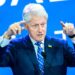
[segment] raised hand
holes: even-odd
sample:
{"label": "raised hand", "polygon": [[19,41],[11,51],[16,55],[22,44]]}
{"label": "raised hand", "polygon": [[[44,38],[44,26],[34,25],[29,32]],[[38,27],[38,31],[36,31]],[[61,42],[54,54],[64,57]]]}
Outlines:
{"label": "raised hand", "polygon": [[[22,34],[21,33],[21,31],[25,29],[25,25],[24,27],[25,23],[25,21],[19,21],[21,22],[16,22],[10,25],[10,26],[6,32],[5,32],[3,36],[5,37],[3,38],[7,38],[10,39],[12,35]],[[22,25],[24,26],[21,26]]]}
{"label": "raised hand", "polygon": [[63,31],[66,35],[71,36],[75,34],[75,30],[74,25],[73,23],[65,23],[62,21],[60,21],[60,23],[62,26],[63,27]]}

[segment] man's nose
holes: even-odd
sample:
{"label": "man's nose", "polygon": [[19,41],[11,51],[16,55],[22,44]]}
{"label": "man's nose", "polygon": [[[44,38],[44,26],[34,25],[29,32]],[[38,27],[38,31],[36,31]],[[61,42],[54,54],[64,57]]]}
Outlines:
{"label": "man's nose", "polygon": [[42,27],[43,26],[39,25],[38,30],[40,33],[42,31]]}

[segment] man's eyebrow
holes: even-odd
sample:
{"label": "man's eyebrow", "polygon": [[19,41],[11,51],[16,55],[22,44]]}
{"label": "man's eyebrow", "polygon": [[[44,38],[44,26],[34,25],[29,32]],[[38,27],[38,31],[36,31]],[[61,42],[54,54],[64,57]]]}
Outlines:
{"label": "man's eyebrow", "polygon": [[37,24],[32,24],[35,25],[40,25],[36,23]]}
{"label": "man's eyebrow", "polygon": [[[46,22],[42,22],[44,23],[40,23],[40,25],[43,24],[46,24]],[[39,25],[38,23],[34,23],[36,24],[31,24],[34,25]]]}

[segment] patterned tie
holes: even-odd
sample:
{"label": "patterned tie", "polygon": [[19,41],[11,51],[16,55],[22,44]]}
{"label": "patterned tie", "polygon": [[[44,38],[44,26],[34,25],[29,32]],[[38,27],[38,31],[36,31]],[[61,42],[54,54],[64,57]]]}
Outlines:
{"label": "patterned tie", "polygon": [[44,75],[44,59],[42,55],[43,49],[41,46],[42,42],[37,42],[36,44],[38,47],[37,58],[39,65],[39,66],[41,73],[40,75]]}

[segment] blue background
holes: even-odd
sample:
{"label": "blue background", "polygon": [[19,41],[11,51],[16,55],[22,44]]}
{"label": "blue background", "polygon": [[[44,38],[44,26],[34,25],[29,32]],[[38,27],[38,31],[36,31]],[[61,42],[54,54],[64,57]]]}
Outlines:
{"label": "blue background", "polygon": [[[75,1],[73,0],[61,1],[55,2],[51,2],[48,0],[44,0],[43,3],[41,3],[45,8],[49,15],[48,23],[48,27],[47,34],[50,36],[59,38],[63,38],[62,35],[63,34],[57,34],[53,33],[56,31],[60,32],[58,31],[62,31],[62,27],[60,23],[61,20],[65,22],[71,22],[75,24]],[[7,29],[10,25],[11,24],[15,22],[21,21],[22,19],[22,12],[25,5],[32,2],[37,3],[36,0],[18,0],[18,2],[16,6],[12,5],[14,6],[11,6],[11,1],[13,0],[6,0],[6,2],[1,6],[0,7],[0,35],[2,35]],[[13,74],[11,70],[11,68],[7,67],[0,67],[0,75],[13,75]],[[75,75],[75,68],[72,68],[68,67],[67,70],[67,75]],[[23,31],[22,34],[17,36],[17,38],[20,37],[22,37],[26,35],[27,33],[27,31]],[[66,35],[66,40],[68,40],[70,45],[72,45],[71,42],[71,41]]]}

